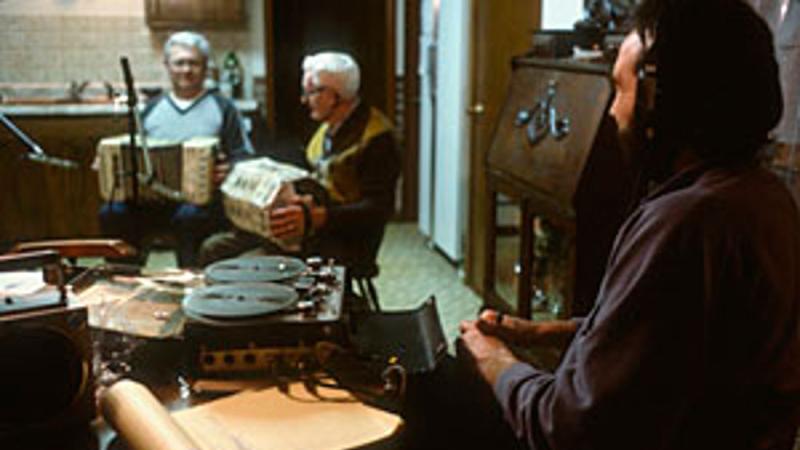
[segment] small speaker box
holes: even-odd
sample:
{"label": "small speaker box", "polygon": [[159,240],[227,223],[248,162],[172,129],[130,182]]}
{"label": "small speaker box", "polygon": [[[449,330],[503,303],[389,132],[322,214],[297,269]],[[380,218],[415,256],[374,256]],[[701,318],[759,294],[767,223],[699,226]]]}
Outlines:
{"label": "small speaker box", "polygon": [[0,314],[0,410],[0,441],[13,437],[60,431],[75,427],[88,425],[96,415],[92,369],[92,350],[86,308],[58,306],[42,309]]}

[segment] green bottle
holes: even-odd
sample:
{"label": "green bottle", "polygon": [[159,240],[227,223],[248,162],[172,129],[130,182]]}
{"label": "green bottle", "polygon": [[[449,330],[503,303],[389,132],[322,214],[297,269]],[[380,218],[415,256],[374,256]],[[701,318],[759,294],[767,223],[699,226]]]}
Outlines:
{"label": "green bottle", "polygon": [[232,98],[241,98],[243,91],[243,83],[242,68],[237,56],[233,51],[228,51],[224,58],[222,66],[222,74],[220,88],[223,93],[224,94]]}

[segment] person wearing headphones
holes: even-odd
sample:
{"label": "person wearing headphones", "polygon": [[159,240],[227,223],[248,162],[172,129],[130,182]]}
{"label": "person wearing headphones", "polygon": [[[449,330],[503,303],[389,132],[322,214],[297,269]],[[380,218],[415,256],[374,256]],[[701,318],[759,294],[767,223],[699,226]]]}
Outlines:
{"label": "person wearing headphones", "polygon": [[[800,417],[800,216],[790,193],[780,179],[761,165],[761,154],[782,114],[781,89],[772,36],[766,23],[742,0],[642,0],[637,11],[636,30],[626,37],[613,70],[616,93],[610,112],[629,148],[641,153],[641,171],[652,186],[618,232],[594,306],[586,317],[560,322],[533,322],[484,310],[476,320],[462,322],[459,348],[468,372],[459,372],[468,382],[458,383],[454,375],[406,398],[406,430],[412,437],[409,448],[523,448],[543,450],[742,449],[790,450],[794,448]],[[522,360],[514,347],[536,345],[559,337],[569,343],[558,367],[552,371]],[[643,112],[637,106],[642,64],[651,57],[656,67],[656,89],[651,129],[645,132]]]}

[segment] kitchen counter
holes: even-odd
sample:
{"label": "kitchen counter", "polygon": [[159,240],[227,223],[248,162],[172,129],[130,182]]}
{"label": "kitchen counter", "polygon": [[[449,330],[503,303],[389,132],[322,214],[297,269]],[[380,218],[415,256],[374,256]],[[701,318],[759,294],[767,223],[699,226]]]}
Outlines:
{"label": "kitchen counter", "polygon": [[[118,104],[110,103],[65,103],[43,104],[0,104],[0,112],[10,117],[81,117],[104,116],[123,116],[127,114],[127,106],[124,104]],[[256,112],[258,108],[258,102],[253,99],[240,99],[235,101],[237,108],[244,114],[248,114]]]}
{"label": "kitchen counter", "polygon": [[[127,132],[127,108],[123,105],[87,102],[83,103],[25,104],[0,104],[0,112],[8,116],[16,126],[42,147],[48,155],[76,162],[79,168],[71,170],[40,164],[20,158],[28,150],[0,125],[0,218],[0,249],[17,242],[41,239],[100,237],[97,212],[101,203],[96,172],[91,169],[97,143],[102,138]],[[236,101],[246,125],[258,119],[258,103],[254,100]]]}

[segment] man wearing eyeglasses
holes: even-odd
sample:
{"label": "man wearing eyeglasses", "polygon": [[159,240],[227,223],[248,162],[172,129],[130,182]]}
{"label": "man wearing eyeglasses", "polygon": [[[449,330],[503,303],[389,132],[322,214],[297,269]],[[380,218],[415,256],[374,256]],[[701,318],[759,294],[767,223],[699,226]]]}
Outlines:
{"label": "man wearing eyeglasses", "polygon": [[[215,136],[219,138],[220,144],[213,173],[213,183],[218,187],[229,173],[231,164],[253,153],[251,144],[244,130],[241,117],[233,102],[214,91],[207,90],[204,85],[211,46],[203,35],[186,31],[172,34],[164,45],[164,62],[173,90],[149,100],[142,112],[142,125],[148,138],[181,142],[197,137]],[[177,258],[179,267],[193,267],[197,265],[196,256],[203,239],[224,225],[225,219],[220,199],[216,198],[210,205],[202,206],[168,200],[138,204],[111,202],[104,204],[100,211],[100,224],[104,235],[119,237],[141,250],[144,239],[154,231],[168,229],[174,231],[178,241]],[[127,262],[144,263],[145,253],[141,251],[136,260]]]}
{"label": "man wearing eyeglasses", "polygon": [[[300,256],[315,255],[331,258],[350,268],[374,261],[382,238],[385,224],[393,213],[396,182],[401,168],[391,122],[378,110],[369,106],[359,95],[360,69],[352,57],[343,53],[325,52],[307,56],[303,62],[302,91],[301,102],[307,106],[310,117],[321,125],[306,146],[306,159],[314,178],[324,189],[324,195],[314,198],[297,185],[298,195],[285,206],[271,209],[269,220],[273,237],[283,240],[303,239],[303,249]],[[204,264],[231,257],[258,246],[256,253],[275,253],[281,251],[261,238],[238,231],[214,235],[203,244],[200,260]]]}
{"label": "man wearing eyeglasses", "polygon": [[[612,72],[616,93],[610,112],[628,149],[643,153],[638,162],[643,179],[654,185],[619,229],[593,309],[585,318],[560,322],[527,321],[486,310],[474,321],[462,322],[460,344],[466,364],[466,388],[445,377],[426,391],[407,397],[406,430],[417,438],[404,448],[523,448],[541,450],[658,450],[755,449],[792,450],[800,420],[800,236],[800,219],[791,195],[779,179],[759,165],[768,134],[781,117],[782,100],[772,36],[765,22],[742,0],[643,0],[638,6],[635,31],[624,40]],[[551,371],[520,359],[519,348],[560,340],[569,342],[558,367]],[[647,60],[654,62],[656,81],[652,112],[645,111],[638,68]]]}
{"label": "man wearing eyeglasses", "polygon": [[[316,178],[326,189],[331,201],[328,206],[309,204],[311,230],[304,230],[302,209],[296,205],[275,209],[271,214],[272,233],[279,238],[291,238],[305,233],[334,232],[342,239],[347,228],[361,229],[381,225],[389,218],[393,209],[395,184],[399,171],[399,161],[390,122],[382,113],[362,102],[358,94],[360,79],[359,67],[350,56],[342,53],[321,53],[305,57],[303,64],[302,95],[301,100],[308,108],[310,118],[322,123],[306,147],[306,156]],[[360,232],[347,236],[348,246],[359,246],[364,237]],[[324,245],[329,248],[337,244],[330,242]]]}

